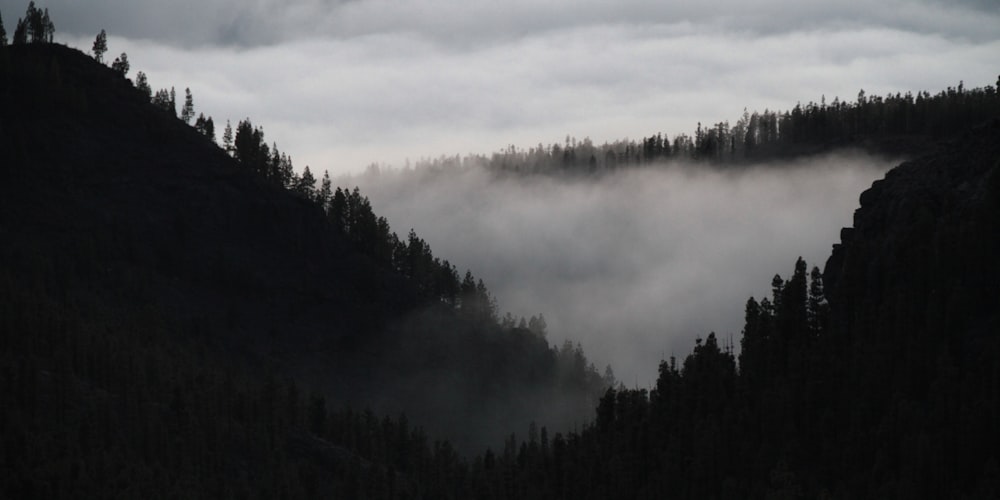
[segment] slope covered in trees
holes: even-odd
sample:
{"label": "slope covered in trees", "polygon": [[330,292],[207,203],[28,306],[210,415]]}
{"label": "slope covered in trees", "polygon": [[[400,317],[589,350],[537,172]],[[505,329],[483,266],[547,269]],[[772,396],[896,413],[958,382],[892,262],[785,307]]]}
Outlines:
{"label": "slope covered in trees", "polygon": [[[231,491],[211,482],[242,476],[234,488],[264,491],[301,485],[313,455],[333,463],[395,468],[408,460],[430,460],[436,449],[428,437],[397,462],[387,457],[410,444],[411,426],[467,448],[482,449],[506,428],[535,419],[563,426],[585,419],[605,384],[576,347],[550,348],[541,331],[498,319],[486,287],[469,273],[463,281],[413,233],[404,243],[381,225],[360,193],[333,192],[328,205],[257,175],[197,130],[149,102],[151,97],[115,71],[74,50],[53,44],[5,46],[0,74],[0,188],[4,202],[0,214],[0,290],[3,306],[2,376],[5,393],[19,395],[3,408],[4,464],[3,490],[53,497],[113,491],[108,476],[145,478],[126,485],[156,497],[154,484],[174,483],[179,493]],[[377,223],[381,244],[392,243],[392,258],[374,250],[368,223]],[[410,424],[374,417],[405,411]],[[347,404],[362,411],[368,405],[379,413],[342,413]],[[446,280],[424,277],[433,270],[448,271]],[[324,478],[320,489],[341,488]],[[455,459],[450,444],[440,453]]]}

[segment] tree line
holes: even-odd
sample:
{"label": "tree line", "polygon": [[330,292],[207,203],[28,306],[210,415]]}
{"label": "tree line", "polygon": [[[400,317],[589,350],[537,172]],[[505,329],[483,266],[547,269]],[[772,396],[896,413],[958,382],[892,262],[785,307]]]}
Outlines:
{"label": "tree line", "polygon": [[862,89],[854,101],[835,99],[828,103],[824,97],[817,103],[798,104],[788,111],[744,112],[734,125],[726,120],[706,127],[699,123],[692,134],[681,133],[672,138],[662,132],[635,140],[621,140],[598,145],[588,138],[581,140],[568,136],[562,144],[541,144],[525,149],[511,146],[489,155],[446,156],[418,161],[415,167],[437,170],[483,166],[494,172],[522,174],[541,173],[566,173],[585,174],[631,167],[655,165],[673,161],[695,162],[713,165],[735,165],[779,159],[825,151],[840,147],[886,148],[893,152],[894,142],[909,141],[904,150],[914,143],[928,143],[980,124],[1000,114],[1000,78],[997,84],[968,89],[963,82],[932,95],[926,91],[869,96]]}

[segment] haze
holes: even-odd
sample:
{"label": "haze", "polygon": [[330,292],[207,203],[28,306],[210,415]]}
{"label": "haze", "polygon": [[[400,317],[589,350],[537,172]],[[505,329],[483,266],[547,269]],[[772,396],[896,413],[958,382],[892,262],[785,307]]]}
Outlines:
{"label": "haze", "polygon": [[439,256],[449,259],[463,273],[467,267],[485,281],[502,309],[521,317],[543,313],[548,323],[550,344],[559,345],[566,339],[581,342],[592,362],[612,365],[619,379],[628,385],[652,386],[659,361],[675,354],[680,362],[693,346],[695,338],[713,332],[738,344],[746,298],[767,296],[774,273],[788,277],[798,256],[822,268],[841,227],[850,226],[860,193],[897,162],[854,154],[840,154],[793,163],[724,172],[700,166],[625,170],[600,178],[567,180],[541,176],[497,179],[478,169],[436,175],[410,171],[363,176],[340,181],[359,185],[398,234],[404,235],[412,226]]}

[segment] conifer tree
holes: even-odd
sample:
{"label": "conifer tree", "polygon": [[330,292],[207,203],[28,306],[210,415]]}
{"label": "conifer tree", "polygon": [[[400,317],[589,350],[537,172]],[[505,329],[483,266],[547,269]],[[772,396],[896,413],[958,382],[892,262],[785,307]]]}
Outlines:
{"label": "conifer tree", "polygon": [[5,47],[8,43],[6,30],[5,30],[2,18],[2,13],[0,13],[0,47]]}
{"label": "conifer tree", "polygon": [[45,43],[53,43],[54,39],[54,24],[49,15],[47,7],[41,17],[39,25],[40,33],[36,33],[36,37],[40,37],[36,42]]}
{"label": "conifer tree", "polygon": [[332,192],[332,183],[328,171],[324,171],[321,187],[318,193],[318,201],[325,211],[330,204],[333,193]]}
{"label": "conifer tree", "polygon": [[181,111],[180,119],[186,123],[190,123],[194,116],[193,97],[190,88],[185,88],[185,101]]}
{"label": "conifer tree", "polygon": [[214,124],[211,117],[205,117],[203,113],[200,113],[194,124],[195,129],[213,141],[215,141],[214,130]]}
{"label": "conifer tree", "polygon": [[19,20],[15,31],[14,44],[29,43],[52,43],[54,35],[54,26],[46,8],[44,11],[36,7],[34,1],[30,1],[24,18]]}
{"label": "conifer tree", "polygon": [[103,57],[108,49],[107,42],[107,37],[106,33],[103,28],[96,37],[92,47],[92,50],[96,61],[102,63],[103,63]]}
{"label": "conifer tree", "polygon": [[22,19],[18,19],[12,40],[12,44],[16,45],[25,44],[27,43],[27,23]]}
{"label": "conifer tree", "polygon": [[311,200],[315,198],[315,186],[316,182],[315,178],[311,172],[309,166],[306,166],[303,171],[295,190],[304,197]]}
{"label": "conifer tree", "polygon": [[233,153],[233,130],[231,124],[229,120],[227,120],[222,139],[223,141],[223,149],[228,153]]}
{"label": "conifer tree", "polygon": [[137,89],[141,91],[150,99],[152,98],[152,90],[150,85],[148,81],[147,75],[143,72],[139,71],[136,76],[135,85]]}
{"label": "conifer tree", "polygon": [[216,141],[215,137],[214,122],[211,116],[206,118],[203,132],[212,142]]}
{"label": "conifer tree", "polygon": [[153,96],[151,101],[153,105],[165,111],[171,112],[173,111],[171,98],[170,97],[170,92],[165,89],[159,89]]}
{"label": "conifer tree", "polygon": [[114,60],[111,67],[114,70],[121,74],[123,77],[127,76],[130,66],[128,61],[127,54],[123,52],[119,57]]}

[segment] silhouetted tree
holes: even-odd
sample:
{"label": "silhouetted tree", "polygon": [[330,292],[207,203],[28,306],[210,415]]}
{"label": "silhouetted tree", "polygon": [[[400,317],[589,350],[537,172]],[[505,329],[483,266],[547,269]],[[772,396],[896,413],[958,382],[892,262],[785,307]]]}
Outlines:
{"label": "silhouetted tree", "polygon": [[814,267],[810,274],[810,283],[808,305],[809,321],[809,325],[813,335],[818,335],[822,333],[826,326],[827,320],[829,313],[829,305],[826,299],[822,279],[822,274],[818,267]]}
{"label": "silhouetted tree", "polygon": [[148,97],[146,98],[152,100],[152,89],[148,81],[147,75],[143,71],[138,71],[136,77],[135,84],[136,88],[144,93]]}
{"label": "silhouetted tree", "polygon": [[152,96],[152,104],[157,107],[171,113],[174,116],[176,116],[174,107],[173,106],[173,102],[170,96],[170,91],[164,89],[160,89]]}
{"label": "silhouetted tree", "polygon": [[34,1],[30,1],[24,19],[19,19],[13,42],[16,44],[29,43],[52,43],[54,36],[54,25],[50,17],[47,9],[43,10],[36,8]]}
{"label": "silhouetted tree", "polygon": [[204,135],[214,142],[215,138],[214,123],[212,117],[205,117],[203,113],[199,113],[198,117],[195,121],[195,128]]}
{"label": "silhouetted tree", "polygon": [[12,44],[19,45],[28,43],[28,25],[23,19],[19,18],[16,24],[15,30],[13,35]]}
{"label": "silhouetted tree", "polygon": [[224,131],[222,139],[223,143],[223,149],[228,153],[232,154],[234,149],[233,146],[233,141],[234,137],[233,132],[230,121],[227,119],[226,125]]}
{"label": "silhouetted tree", "polygon": [[127,54],[123,52],[120,56],[113,61],[111,68],[116,71],[120,73],[123,77],[127,76],[130,66],[128,61]]}
{"label": "silhouetted tree", "polygon": [[333,195],[332,184],[328,171],[324,171],[323,177],[321,183],[321,187],[317,194],[317,201],[325,211],[329,206]]}
{"label": "silhouetted tree", "polygon": [[8,44],[7,33],[5,29],[2,17],[2,13],[0,13],[0,47],[4,47]]}
{"label": "silhouetted tree", "polygon": [[315,198],[316,180],[310,170],[309,166],[306,166],[303,171],[298,183],[294,190],[303,197],[311,200]]}
{"label": "silhouetted tree", "polygon": [[190,123],[194,117],[194,113],[193,98],[190,88],[185,88],[185,99],[184,104],[181,111],[180,119],[186,123]]}
{"label": "silhouetted tree", "polygon": [[103,28],[96,37],[92,47],[93,54],[96,61],[103,63],[103,57],[108,49],[106,32]]}

